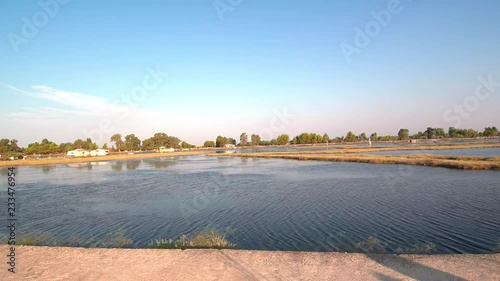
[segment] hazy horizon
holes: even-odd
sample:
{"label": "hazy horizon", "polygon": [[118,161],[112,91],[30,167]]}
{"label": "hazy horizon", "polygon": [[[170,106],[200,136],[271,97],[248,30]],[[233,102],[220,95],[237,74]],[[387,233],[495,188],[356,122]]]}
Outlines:
{"label": "hazy horizon", "polygon": [[473,128],[481,132],[486,126],[499,126],[500,90],[500,22],[498,1],[463,2],[447,1],[365,1],[332,3],[323,1],[296,2],[282,1],[200,1],[195,4],[183,1],[113,2],[45,0],[34,2],[0,2],[0,32],[3,36],[0,42],[0,95],[3,101],[0,116],[0,138],[18,139],[21,147],[45,138],[58,143],[91,137],[100,144],[107,142],[113,133],[134,134],[142,140],[160,131],[198,145],[219,135],[239,139],[240,133],[259,134],[266,140],[287,132],[292,137],[303,132],[326,133],[331,137],[342,136],[349,132],[395,136],[400,128],[407,128],[412,135],[429,127]]}

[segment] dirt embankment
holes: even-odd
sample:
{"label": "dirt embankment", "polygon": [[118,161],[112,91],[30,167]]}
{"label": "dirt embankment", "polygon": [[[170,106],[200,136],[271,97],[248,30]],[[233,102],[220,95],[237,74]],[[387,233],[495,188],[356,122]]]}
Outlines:
{"label": "dirt embankment", "polygon": [[[137,249],[95,249],[18,246],[16,250],[16,274],[11,273],[7,270],[8,264],[2,261],[3,268],[0,272],[0,280],[188,280],[193,281],[204,280],[440,280],[500,280],[500,254],[484,255],[431,255],[427,256],[411,255],[373,255],[338,253],[282,252],[235,250],[159,250]],[[8,246],[0,246],[0,253],[8,253]],[[6,255],[2,255],[6,261]]]}
{"label": "dirt embankment", "polygon": [[74,158],[60,157],[47,158],[33,159],[19,160],[9,161],[0,161],[0,167],[32,166],[39,165],[46,165],[69,164],[73,163],[94,162],[106,161],[115,160],[129,160],[144,159],[164,157],[172,157],[183,156],[196,155],[207,154],[207,151],[183,151],[181,152],[150,153],[146,154],[111,154],[106,156],[86,157],[72,157]]}

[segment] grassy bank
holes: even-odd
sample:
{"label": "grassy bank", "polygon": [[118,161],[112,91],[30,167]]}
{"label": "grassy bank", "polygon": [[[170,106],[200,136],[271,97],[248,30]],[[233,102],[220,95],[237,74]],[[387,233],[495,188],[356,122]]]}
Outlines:
{"label": "grassy bank", "polygon": [[[63,240],[55,238],[51,233],[42,231],[36,231],[26,230],[18,233],[16,240],[16,245],[31,246],[73,247],[94,248],[132,248],[134,241],[126,236],[122,228],[105,236],[100,238],[91,238],[85,239],[78,236],[74,236]],[[192,235],[182,235],[177,239],[157,239],[148,243],[147,248],[156,249],[232,249],[237,246],[228,240],[227,236],[232,232],[230,228],[218,229],[214,227],[209,227]],[[9,236],[4,236],[0,238],[0,245],[7,245],[9,240]]]}
{"label": "grassy bank", "polygon": [[[426,241],[404,246],[379,239],[376,234],[371,235],[363,240],[352,240],[341,232],[331,236],[330,241],[315,241],[318,242],[327,242],[328,246],[325,250],[329,252],[341,252],[375,254],[423,254],[428,255],[437,253],[437,246],[430,242]],[[31,246],[69,247],[88,248],[134,248],[133,243],[134,241],[126,236],[124,231],[121,229],[104,236],[106,237],[85,239],[75,236],[65,240],[57,239],[48,232],[36,231],[24,231],[18,234],[15,245]],[[230,242],[228,237],[235,232],[229,228],[220,229],[213,227],[208,227],[194,234],[182,235],[176,239],[156,239],[145,246],[140,248],[155,249],[178,249],[182,250],[193,249],[237,249],[237,245]],[[488,252],[492,254],[500,252],[500,244],[498,244]],[[8,237],[5,236],[0,239],[0,245],[7,245]],[[302,251],[310,251],[310,249],[305,249]]]}
{"label": "grassy bank", "polygon": [[494,148],[500,148],[500,143],[483,143],[481,144],[460,144],[448,145],[450,144],[442,145],[419,145],[397,146],[392,146],[388,147],[382,146],[375,146],[369,147],[367,143],[366,146],[340,145],[318,145],[314,146],[318,150],[300,150],[300,148],[309,148],[313,146],[289,146],[290,148],[294,147],[297,151],[289,152],[273,152],[273,154],[288,154],[292,153],[313,154],[336,154],[359,153],[379,152],[386,151],[406,151],[435,150],[446,150],[469,149]]}
{"label": "grassy bank", "polygon": [[258,158],[276,158],[281,159],[304,160],[329,161],[336,162],[347,162],[377,164],[398,164],[413,165],[433,167],[441,167],[466,170],[500,170],[500,157],[476,157],[454,156],[422,155],[398,155],[392,156],[359,154],[353,153],[347,154],[327,152],[322,153],[318,151],[313,153],[304,152],[296,153],[257,153],[233,154],[227,156],[235,157]]}
{"label": "grassy bank", "polygon": [[[310,152],[311,153],[364,153],[371,152],[394,151],[404,151],[437,150],[445,150],[468,149],[493,148],[500,148],[500,143],[491,144],[487,143],[482,144],[467,144],[445,145],[430,145],[408,146],[379,147],[375,146],[371,147],[336,146],[337,150],[330,150]],[[309,153],[308,151],[303,153]]]}

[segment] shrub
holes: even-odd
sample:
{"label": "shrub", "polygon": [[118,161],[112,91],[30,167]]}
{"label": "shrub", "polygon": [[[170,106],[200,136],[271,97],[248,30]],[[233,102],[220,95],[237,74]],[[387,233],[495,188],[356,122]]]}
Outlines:
{"label": "shrub", "polygon": [[220,231],[213,227],[210,227],[191,238],[186,235],[181,235],[179,239],[174,240],[170,239],[162,239],[153,241],[148,244],[148,248],[173,249],[186,249],[190,248],[199,249],[223,249],[234,248],[237,246],[228,241],[227,236],[230,232],[229,228],[223,231]]}

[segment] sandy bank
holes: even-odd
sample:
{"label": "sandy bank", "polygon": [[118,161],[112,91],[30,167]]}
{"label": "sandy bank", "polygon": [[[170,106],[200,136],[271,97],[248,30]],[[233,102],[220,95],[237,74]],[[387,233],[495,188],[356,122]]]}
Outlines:
{"label": "sandy bank", "polygon": [[113,154],[105,156],[91,157],[66,158],[64,157],[45,158],[37,159],[20,160],[8,161],[0,161],[0,167],[32,166],[41,165],[48,165],[67,164],[76,163],[91,162],[95,162],[115,160],[127,160],[146,159],[163,157],[167,157],[184,156],[206,154],[214,151],[203,151],[185,151],[179,152],[159,153],[137,154]]}
{"label": "sandy bank", "polygon": [[[61,248],[17,246],[17,274],[8,273],[6,263],[2,262],[4,268],[0,272],[0,280],[193,280],[340,280],[496,280],[500,280],[500,254],[490,255],[433,255],[429,256],[407,255],[398,256],[390,255],[375,255],[332,253],[281,252],[231,250],[185,250],[107,249]],[[7,246],[0,246],[0,253],[7,253]],[[2,254],[4,261],[7,256]]]}

